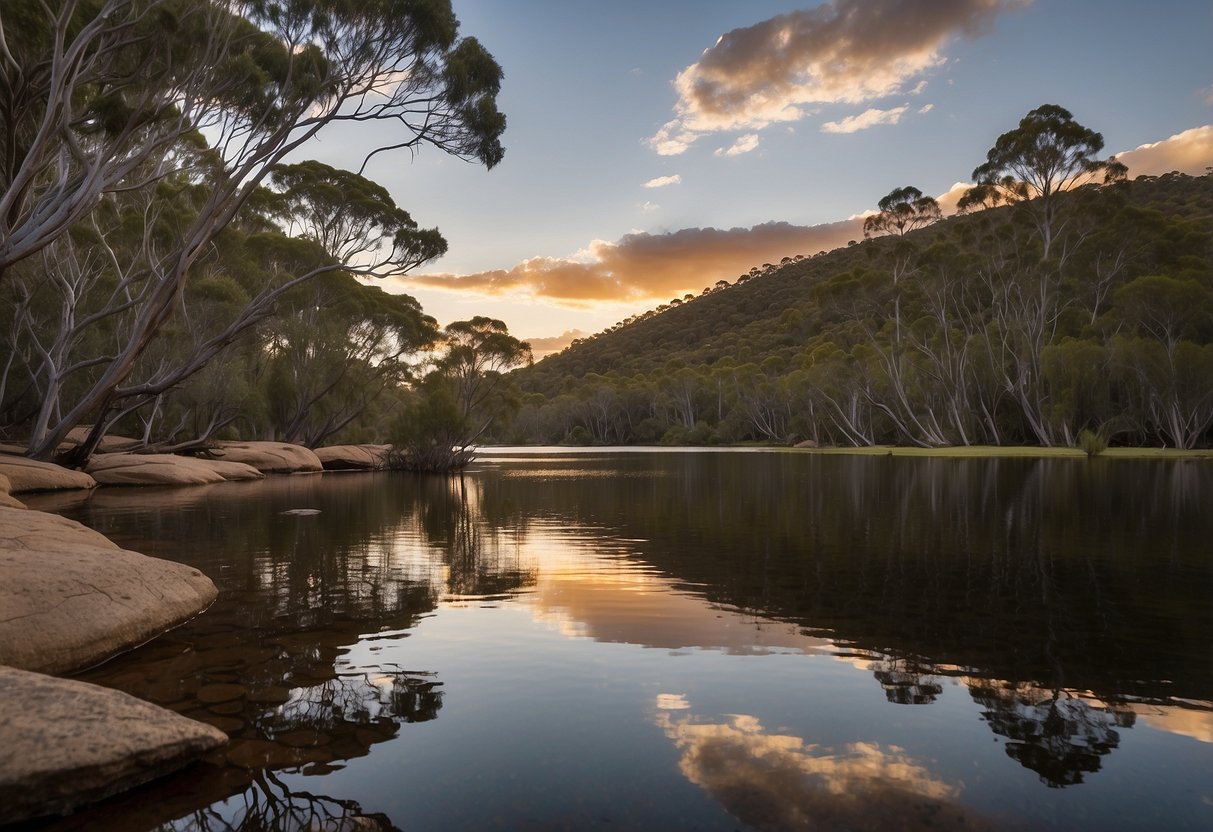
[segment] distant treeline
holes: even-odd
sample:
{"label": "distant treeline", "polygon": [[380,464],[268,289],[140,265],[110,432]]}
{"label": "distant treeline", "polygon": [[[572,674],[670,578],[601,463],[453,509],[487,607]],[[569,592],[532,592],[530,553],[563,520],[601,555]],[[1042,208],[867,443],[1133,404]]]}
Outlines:
{"label": "distant treeline", "polygon": [[[1188,448],[1209,444],[1213,413],[1213,173],[1195,177],[1174,173],[1053,192],[1044,228],[1038,190],[1000,207],[971,203],[966,214],[938,221],[904,188],[883,199],[869,239],[829,253],[789,258],[730,282],[722,281],[598,334],[515,374],[523,396],[514,421],[498,426],[497,440],[528,443],[689,444],[814,441],[823,445],[912,444],[926,446],[982,444],[1073,445],[1082,431],[1113,443]],[[896,226],[906,216],[931,219],[915,229]]]}

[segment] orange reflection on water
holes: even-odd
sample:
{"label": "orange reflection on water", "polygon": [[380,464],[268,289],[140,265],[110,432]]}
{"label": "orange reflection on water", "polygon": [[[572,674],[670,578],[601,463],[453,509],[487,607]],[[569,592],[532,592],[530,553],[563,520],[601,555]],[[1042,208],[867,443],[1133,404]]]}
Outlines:
{"label": "orange reflection on water", "polygon": [[533,605],[535,618],[568,636],[672,650],[695,648],[721,650],[732,655],[760,655],[775,652],[793,652],[811,654],[832,652],[833,643],[826,639],[803,635],[799,626],[748,613],[731,606],[714,604],[679,587],[677,583],[647,565],[623,556],[604,558],[601,553],[578,551],[566,541],[556,547],[532,540],[527,548],[532,552],[540,549],[542,565],[533,594],[527,600]]}

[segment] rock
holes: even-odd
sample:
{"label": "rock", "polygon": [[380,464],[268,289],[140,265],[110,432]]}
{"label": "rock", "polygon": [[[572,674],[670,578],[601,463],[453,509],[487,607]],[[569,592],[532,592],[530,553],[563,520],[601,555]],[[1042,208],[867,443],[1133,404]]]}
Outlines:
{"label": "rock", "polygon": [[11,496],[11,483],[6,475],[0,473],[0,507],[6,507],[24,509],[25,505],[15,498]]}
{"label": "rock", "polygon": [[214,600],[218,592],[210,579],[192,567],[123,550],[102,535],[74,521],[37,511],[0,508],[0,627],[0,664],[49,673],[64,673],[86,668],[142,643],[204,611]]}
{"label": "rock", "polygon": [[242,481],[264,479],[266,475],[257,468],[247,463],[227,460],[194,458],[194,462],[206,465],[222,475],[226,481]]}
{"label": "rock", "polygon": [[378,470],[385,466],[387,454],[391,449],[391,445],[363,444],[365,445],[340,445],[318,448],[315,451],[325,470]]}
{"label": "rock", "polygon": [[50,463],[38,461],[15,455],[0,455],[0,472],[6,475],[10,481],[12,494],[28,492],[94,488],[98,483],[86,473],[69,469]]}
{"label": "rock", "polygon": [[141,454],[111,453],[93,456],[85,469],[101,485],[198,485],[238,479],[257,479],[265,476],[252,466],[236,462],[207,460],[169,454]]}
{"label": "rock", "polygon": [[801,449],[811,449],[818,448],[819,444],[815,440],[809,439],[808,439],[795,443],[794,448]]}
{"label": "rock", "polygon": [[82,682],[0,667],[0,824],[53,814],[64,814],[85,803],[97,801],[173,771],[201,755],[226,743],[224,732],[120,692]]}
{"label": "rock", "polygon": [[[95,449],[95,453],[112,453],[129,451],[140,446],[140,440],[129,437],[108,434],[103,436]],[[82,444],[91,432],[92,426],[79,426],[69,431],[59,448],[72,447]]]}
{"label": "rock", "polygon": [[219,459],[226,461],[240,462],[251,465],[264,473],[285,473],[318,472],[324,469],[316,453],[302,446],[277,442],[222,442],[212,453]]}
{"label": "rock", "polygon": [[242,685],[227,683],[207,684],[200,688],[196,695],[197,701],[207,704],[217,704],[244,698],[246,691]]}

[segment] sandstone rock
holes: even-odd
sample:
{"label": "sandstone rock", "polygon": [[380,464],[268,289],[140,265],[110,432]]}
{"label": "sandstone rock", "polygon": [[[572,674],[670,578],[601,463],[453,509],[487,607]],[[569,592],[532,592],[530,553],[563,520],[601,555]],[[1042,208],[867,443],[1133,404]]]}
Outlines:
{"label": "sandstone rock", "polygon": [[37,511],[0,508],[0,627],[0,664],[49,673],[63,673],[86,668],[139,644],[193,617],[213,603],[218,591],[210,579],[192,567],[123,550],[102,535],[71,520]]}
{"label": "sandstone rock", "polygon": [[86,489],[95,487],[97,483],[89,474],[45,462],[38,461],[15,455],[0,455],[0,472],[7,476],[11,484],[11,493],[17,493],[66,489]]}
{"label": "sandstone rock", "polygon": [[240,462],[251,465],[264,473],[285,473],[318,472],[324,469],[316,453],[302,446],[284,443],[259,441],[257,442],[222,442],[213,452],[216,458],[226,461]]}
{"label": "sandstone rock", "polygon": [[[95,450],[98,453],[112,453],[129,451],[141,445],[140,440],[129,437],[108,434],[103,436]],[[83,443],[87,438],[92,428],[91,426],[79,426],[69,431],[60,447],[72,447]]]}
{"label": "sandstone rock", "polygon": [[226,461],[207,460],[169,454],[132,454],[111,453],[93,456],[85,469],[102,485],[196,485],[240,479],[256,479],[264,476],[256,468],[242,463]]}
{"label": "sandstone rock", "polygon": [[314,453],[320,460],[325,470],[376,470],[384,467],[387,455],[391,448],[391,445],[381,445],[366,444],[362,445],[340,445],[317,448]]}
{"label": "sandstone rock", "polygon": [[227,741],[222,731],[114,690],[73,680],[55,678],[0,666],[0,824],[52,814],[63,814],[82,804],[99,800],[168,773]]}
{"label": "sandstone rock", "polygon": [[264,479],[266,475],[256,467],[243,462],[215,459],[207,459],[195,458],[195,462],[206,465],[223,476],[226,481],[242,481]]}
{"label": "sandstone rock", "polygon": [[6,507],[23,509],[25,506],[22,502],[11,496],[11,484],[8,478],[5,474],[0,473],[0,507]]}

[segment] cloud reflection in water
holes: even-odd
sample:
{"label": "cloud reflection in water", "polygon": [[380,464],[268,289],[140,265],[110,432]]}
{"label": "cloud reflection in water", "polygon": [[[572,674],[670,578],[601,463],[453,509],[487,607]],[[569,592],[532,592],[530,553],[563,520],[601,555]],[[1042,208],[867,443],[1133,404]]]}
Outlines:
{"label": "cloud reflection in water", "polygon": [[962,788],[934,777],[924,764],[911,758],[898,746],[856,741],[837,749],[807,743],[800,737],[769,732],[755,716],[741,714],[723,715],[715,722],[693,716],[686,698],[678,693],[658,696],[655,722],[681,752],[680,769],[687,779],[710,793],[729,812],[743,822],[761,829],[798,829],[837,830],[891,828],[903,830],[991,828],[957,801]]}

